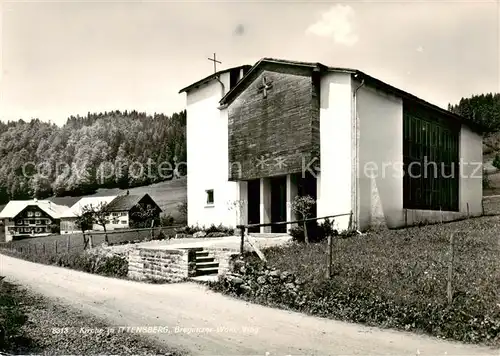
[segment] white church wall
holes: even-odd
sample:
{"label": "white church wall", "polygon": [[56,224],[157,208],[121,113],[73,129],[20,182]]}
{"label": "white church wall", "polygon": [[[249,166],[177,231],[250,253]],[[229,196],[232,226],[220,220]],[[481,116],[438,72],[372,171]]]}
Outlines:
{"label": "white church wall", "polygon": [[[358,184],[358,227],[362,230],[369,226],[372,216],[376,219],[376,207],[377,203],[376,198],[372,193],[373,187],[370,175],[374,175],[380,203],[388,225],[398,225],[403,204],[403,136],[403,115],[402,100],[371,88],[365,85],[360,88],[357,93],[357,110],[359,133],[358,151],[359,155]],[[361,83],[355,83],[353,90]]]}
{"label": "white church wall", "polygon": [[[388,227],[392,228],[415,225],[421,223],[431,223],[451,221],[465,217],[468,211],[471,216],[482,214],[482,179],[480,163],[482,162],[482,137],[463,124],[460,134],[460,158],[463,163],[460,173],[459,186],[459,212],[410,209],[404,210],[403,205],[403,158],[402,154],[403,130],[403,112],[401,99],[396,98],[365,86],[358,91],[358,100],[357,109],[359,121],[360,138],[359,143],[359,178],[358,182],[359,226],[361,230],[368,228],[371,221],[375,218],[373,214],[378,203],[382,214]],[[376,167],[376,196],[368,174]]]}
{"label": "white church wall", "polygon": [[[320,140],[321,144],[320,151],[321,160],[320,177],[317,181],[318,186],[317,193],[317,216],[323,216],[350,213],[352,208],[352,152],[353,148],[351,138],[353,121],[352,120],[352,87],[350,74],[338,73],[328,73],[321,80],[320,127]],[[349,216],[335,218],[336,227],[341,230],[348,229]]]}
{"label": "white church wall", "polygon": [[465,214],[469,208],[469,215],[482,215],[482,195],[483,191],[482,184],[482,174],[483,152],[482,136],[474,132],[466,125],[462,125],[460,136],[459,153],[461,161],[461,175],[459,183],[459,196],[460,211]]}
{"label": "white church wall", "polygon": [[[188,224],[205,226],[222,224],[226,226],[236,226],[236,211],[230,208],[230,202],[237,200],[238,183],[228,181],[228,123],[227,110],[218,110],[219,102],[223,94],[221,84],[214,80],[201,87],[193,89],[187,93],[187,126],[186,130],[187,140],[187,189],[188,211]],[[221,80],[224,84],[226,92],[229,88],[229,73],[221,74]],[[213,190],[214,204],[207,204],[207,190]]]}

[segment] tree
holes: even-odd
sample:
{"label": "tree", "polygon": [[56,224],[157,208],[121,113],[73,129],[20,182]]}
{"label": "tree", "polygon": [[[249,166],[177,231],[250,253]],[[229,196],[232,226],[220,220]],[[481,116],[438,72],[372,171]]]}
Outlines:
{"label": "tree", "polygon": [[186,200],[183,202],[178,204],[178,211],[181,217],[181,219],[185,220],[187,223],[188,209],[187,200]]}
{"label": "tree", "polygon": [[90,209],[93,219],[94,222],[99,225],[103,227],[104,232],[105,236],[105,243],[109,243],[106,227],[106,225],[110,223],[109,218],[110,214],[107,203],[103,202],[100,202],[97,206],[93,207],[95,206],[90,205]]}
{"label": "tree", "polygon": [[92,211],[86,206],[84,206],[79,214],[76,215],[75,226],[82,231],[83,236],[84,250],[87,246],[89,241],[85,234],[86,231],[91,230],[94,222]]}
{"label": "tree", "polygon": [[137,204],[137,210],[135,211],[131,214],[136,220],[140,221],[139,226],[140,227],[153,227],[157,213],[157,209],[158,208],[154,207],[147,209],[145,208],[139,204],[138,206]]}
{"label": "tree", "polygon": [[[311,216],[313,207],[316,203],[314,199],[308,195],[306,196],[296,196],[291,206],[292,210],[300,216],[301,220],[307,219]],[[303,222],[304,236],[306,244],[309,244],[309,239],[307,231],[307,222],[305,221]]]}
{"label": "tree", "polygon": [[[159,163],[169,159],[176,155],[180,162],[185,162],[186,148],[186,111],[174,114],[170,117],[163,114],[148,115],[135,111],[124,111],[114,110],[102,113],[89,113],[82,117],[78,115],[69,117],[65,125],[61,127],[35,119],[28,122],[22,120],[0,124],[0,194],[3,202],[14,199],[28,199],[37,196],[41,198],[54,192],[58,196],[90,194],[100,187],[113,188],[127,188],[131,185],[142,185],[172,178],[159,176],[155,170],[150,177],[139,173],[133,181],[129,175],[129,166],[135,168],[148,166],[148,160]],[[181,165],[180,175],[184,175],[185,165]],[[65,166],[64,173],[61,166]]]}
{"label": "tree", "polygon": [[495,156],[494,160],[493,160],[492,164],[495,168],[500,169],[500,154],[497,153]]}

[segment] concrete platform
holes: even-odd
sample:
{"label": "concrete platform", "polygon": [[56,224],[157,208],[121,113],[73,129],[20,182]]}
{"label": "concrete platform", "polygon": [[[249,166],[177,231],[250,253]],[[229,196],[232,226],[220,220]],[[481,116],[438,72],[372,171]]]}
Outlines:
{"label": "concrete platform", "polygon": [[[156,241],[151,241],[137,244],[138,247],[156,249],[168,249],[191,248],[197,247],[206,248],[217,248],[238,251],[240,250],[240,236],[227,236],[229,237],[215,238],[199,238],[175,239]],[[270,237],[259,237],[258,234],[252,234],[250,237],[257,245],[260,248],[283,245],[291,241],[291,236],[284,234],[276,234],[276,236]],[[248,251],[253,250],[245,238],[244,249]]]}

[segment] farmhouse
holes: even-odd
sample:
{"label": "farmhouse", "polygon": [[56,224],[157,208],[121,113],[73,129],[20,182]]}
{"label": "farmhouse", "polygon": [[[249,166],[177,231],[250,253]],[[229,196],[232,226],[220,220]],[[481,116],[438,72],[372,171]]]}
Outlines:
{"label": "farmhouse", "polygon": [[28,200],[10,201],[0,213],[0,219],[2,220],[5,231],[5,243],[16,238],[25,237],[36,237],[49,235],[53,233],[59,233],[59,227],[60,219],[67,207],[55,204],[47,200]]}
{"label": "farmhouse", "polygon": [[162,211],[158,205],[148,194],[140,195],[130,195],[126,195],[118,196],[108,204],[107,209],[111,215],[110,220],[113,225],[121,224],[122,226],[126,223],[127,227],[133,228],[148,227],[151,226],[144,226],[145,220],[152,219],[158,220]]}
{"label": "farmhouse", "polygon": [[[353,215],[335,219],[338,229],[344,229],[349,226],[361,230],[380,223],[392,228],[424,222],[453,220],[468,215],[482,214],[482,141],[481,128],[450,112],[355,69],[330,67],[323,64],[264,58],[252,66],[241,66],[217,72],[181,90],[187,94],[187,159],[189,163],[187,176],[188,224],[193,225],[259,223],[290,221],[296,219],[290,204],[297,195],[311,195],[316,201],[315,215],[319,217],[349,213]],[[286,227],[260,228],[260,232],[282,232]]]}
{"label": "farmhouse", "polygon": [[[134,228],[140,226],[145,219],[145,212],[150,212],[150,218],[158,219],[161,212],[161,210],[154,200],[148,194],[140,195],[129,195],[94,197],[86,197],[81,199],[70,208],[65,211],[61,220],[61,234],[81,232],[75,224],[77,217],[82,215],[85,208],[92,207],[96,208],[103,204],[108,214],[109,224],[105,225],[107,230]],[[102,225],[94,224],[92,230],[103,230]]]}

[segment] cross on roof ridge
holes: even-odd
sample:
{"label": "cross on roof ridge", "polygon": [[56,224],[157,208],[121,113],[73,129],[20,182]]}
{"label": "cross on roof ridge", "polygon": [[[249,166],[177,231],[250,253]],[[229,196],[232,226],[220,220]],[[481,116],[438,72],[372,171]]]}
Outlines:
{"label": "cross on roof ridge", "polygon": [[212,61],[214,65],[214,73],[218,72],[217,71],[216,67],[217,63],[222,64],[222,62],[218,61],[216,58],[216,53],[214,53],[213,56],[213,58],[208,58],[208,60]]}

